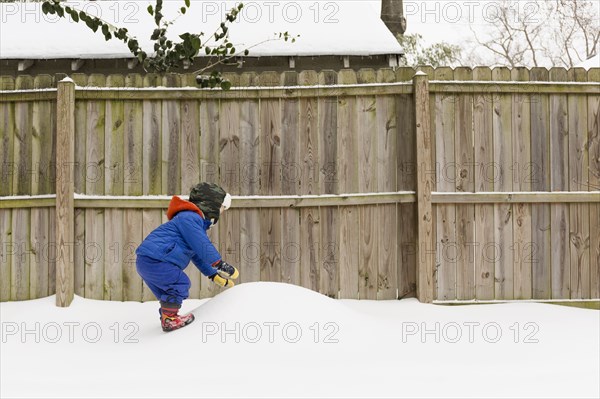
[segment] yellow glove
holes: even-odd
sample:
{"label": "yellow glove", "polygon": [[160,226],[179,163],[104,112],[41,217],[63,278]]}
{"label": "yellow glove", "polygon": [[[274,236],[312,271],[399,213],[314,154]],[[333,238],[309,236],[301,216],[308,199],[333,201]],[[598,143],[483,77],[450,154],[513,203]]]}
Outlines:
{"label": "yellow glove", "polygon": [[223,277],[217,273],[213,275],[208,278],[216,284],[222,287],[233,287],[235,283],[231,280]]}

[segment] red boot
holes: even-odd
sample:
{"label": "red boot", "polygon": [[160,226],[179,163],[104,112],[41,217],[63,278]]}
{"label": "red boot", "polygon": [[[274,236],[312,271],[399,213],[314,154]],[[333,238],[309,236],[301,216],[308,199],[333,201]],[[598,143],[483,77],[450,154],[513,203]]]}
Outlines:
{"label": "red boot", "polygon": [[163,331],[168,332],[181,328],[193,322],[195,318],[193,314],[190,313],[185,315],[178,315],[178,311],[181,305],[170,303],[161,303],[161,307],[159,311],[161,315],[161,323]]}

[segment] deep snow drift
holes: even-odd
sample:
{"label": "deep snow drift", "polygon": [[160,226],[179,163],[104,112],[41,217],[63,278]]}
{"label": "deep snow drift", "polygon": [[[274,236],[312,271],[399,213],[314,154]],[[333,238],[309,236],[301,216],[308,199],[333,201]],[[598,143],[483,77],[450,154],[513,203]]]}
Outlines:
{"label": "deep snow drift", "polygon": [[160,329],[156,302],[147,303],[94,301],[76,297],[71,307],[63,309],[54,307],[54,298],[0,304],[2,331],[0,351],[0,397],[7,397],[325,397],[598,397],[600,393],[600,311],[544,304],[520,303],[450,307],[422,304],[414,299],[398,301],[364,301],[334,300],[300,287],[277,283],[246,283],[232,288],[209,300],[187,300],[183,312],[193,311],[197,321],[182,330],[164,334]]}

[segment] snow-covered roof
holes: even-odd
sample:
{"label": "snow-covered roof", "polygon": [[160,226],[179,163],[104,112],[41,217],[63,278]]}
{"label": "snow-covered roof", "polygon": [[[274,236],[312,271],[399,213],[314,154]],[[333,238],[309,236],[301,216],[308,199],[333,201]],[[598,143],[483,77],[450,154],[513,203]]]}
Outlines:
{"label": "snow-covered roof", "polygon": [[595,56],[575,66],[578,67],[587,69],[594,68],[600,68],[600,53]]}
{"label": "snow-covered roof", "polygon": [[[275,37],[275,33],[288,31],[294,35],[299,34],[300,38],[294,43],[277,40],[271,40],[250,49],[250,56],[376,55],[389,54],[401,54],[402,50],[395,38],[380,19],[380,0],[326,1],[321,0],[301,1],[251,1],[245,2],[241,13],[230,29],[230,39],[239,50]],[[131,54],[124,43],[115,39],[106,42],[101,32],[93,33],[83,22],[75,23],[68,17],[62,20],[55,15],[42,14],[40,3],[16,3],[0,4],[0,59],[121,58],[132,58]],[[105,1],[99,2],[73,1],[68,3],[74,8],[85,11],[119,27],[126,27],[132,35],[136,36],[145,51],[152,52],[152,46],[149,37],[156,26],[153,18],[145,9],[155,1]],[[204,31],[207,36],[215,31],[224,19],[223,15],[234,6],[235,2],[194,0],[186,14],[180,16],[168,32],[176,38],[175,34]],[[177,10],[184,5],[184,0],[165,0],[163,12],[167,21],[177,17]]]}

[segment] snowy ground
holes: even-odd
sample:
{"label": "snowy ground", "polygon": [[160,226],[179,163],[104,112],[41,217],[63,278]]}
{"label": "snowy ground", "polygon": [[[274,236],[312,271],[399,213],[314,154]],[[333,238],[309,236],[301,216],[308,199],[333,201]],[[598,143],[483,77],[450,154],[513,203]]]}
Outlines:
{"label": "snowy ground", "polygon": [[544,304],[526,303],[462,306],[421,305],[416,299],[397,301],[337,301],[299,287],[275,283],[252,283],[237,286],[210,300],[187,300],[183,310],[196,314],[196,322],[180,331],[165,334],[160,330],[156,303],[113,302],[88,300],[77,297],[70,308],[55,308],[53,297],[38,300],[0,304],[2,330],[0,373],[0,397],[297,397],[600,397],[600,315],[599,311]]}

